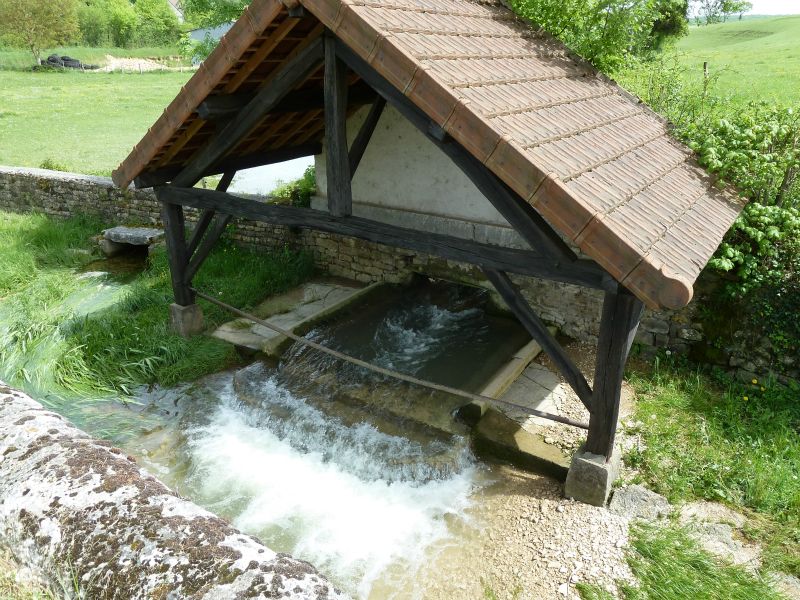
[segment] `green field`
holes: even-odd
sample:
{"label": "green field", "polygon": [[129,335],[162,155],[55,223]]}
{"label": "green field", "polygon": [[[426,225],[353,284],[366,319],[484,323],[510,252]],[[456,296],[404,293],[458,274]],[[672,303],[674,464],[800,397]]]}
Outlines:
{"label": "green field", "polygon": [[[180,59],[176,60],[180,50],[176,47],[147,47],[126,49],[113,47],[102,48],[75,46],[58,47],[41,50],[42,61],[51,54],[66,55],[79,60],[86,64],[92,64],[102,66],[106,65],[106,55],[122,58],[146,58],[157,59],[169,65],[181,62]],[[0,48],[0,70],[29,70],[35,62],[31,52],[23,48]]]}
{"label": "green field", "polygon": [[0,71],[0,165],[39,167],[44,163],[53,168],[98,175],[108,175],[130,151],[178,92],[191,75],[187,72],[143,73],[33,72]]}
{"label": "green field", "polygon": [[707,26],[691,26],[689,35],[678,42],[677,47],[681,61],[687,68],[691,77],[702,80],[703,62],[708,61],[711,75],[718,78],[716,89],[722,92],[732,92],[747,100],[755,99],[776,100],[787,103],[800,103],[800,15],[792,16],[750,19]]}

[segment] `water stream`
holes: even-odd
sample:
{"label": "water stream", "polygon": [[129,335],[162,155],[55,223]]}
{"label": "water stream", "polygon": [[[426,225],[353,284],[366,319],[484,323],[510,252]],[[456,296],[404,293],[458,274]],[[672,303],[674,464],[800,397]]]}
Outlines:
{"label": "water stream", "polygon": [[[263,540],[269,547],[309,560],[346,591],[360,598],[424,597],[424,582],[415,581],[415,572],[438,551],[460,543],[459,532],[470,527],[468,509],[476,492],[494,478],[491,469],[472,458],[466,433],[450,415],[464,400],[374,375],[295,345],[278,365],[256,362],[241,370],[220,373],[174,389],[141,389],[135,403],[122,403],[114,398],[64,407],[64,413],[90,432],[104,435],[141,459],[143,465],[177,490]],[[310,333],[315,340],[375,363],[442,383],[476,391],[528,339],[513,321],[487,313],[485,296],[478,291],[446,285],[428,285],[412,288],[391,288],[335,321]],[[75,315],[113,303],[124,283],[110,283],[97,274],[87,275],[73,306]]]}

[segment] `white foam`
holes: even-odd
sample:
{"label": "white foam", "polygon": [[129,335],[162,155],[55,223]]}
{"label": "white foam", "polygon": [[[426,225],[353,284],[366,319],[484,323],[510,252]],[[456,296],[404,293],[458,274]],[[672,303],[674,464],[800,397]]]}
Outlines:
{"label": "white foam", "polygon": [[[423,481],[382,478],[365,479],[356,475],[366,470],[345,462],[369,459],[369,452],[323,452],[324,437],[315,440],[314,420],[325,416],[309,413],[308,442],[301,451],[290,443],[292,436],[279,436],[255,422],[253,415],[227,396],[207,424],[189,432],[189,446],[195,469],[189,480],[202,500],[214,510],[231,516],[236,526],[259,537],[273,548],[309,560],[350,593],[366,598],[374,581],[388,566],[401,560],[406,561],[411,569],[422,560],[425,547],[449,534],[444,515],[464,513],[473,485],[474,468],[470,466],[444,479]],[[359,436],[374,436],[374,442],[379,445],[387,435],[364,429]],[[285,390],[275,389],[273,393],[287,395]]]}

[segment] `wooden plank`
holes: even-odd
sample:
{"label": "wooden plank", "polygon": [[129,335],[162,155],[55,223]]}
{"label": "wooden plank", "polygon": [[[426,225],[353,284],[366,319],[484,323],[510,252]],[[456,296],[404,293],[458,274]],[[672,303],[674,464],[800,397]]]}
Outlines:
{"label": "wooden plank", "polygon": [[277,69],[269,84],[264,86],[239,114],[218,134],[206,145],[196,155],[173,181],[173,184],[181,186],[193,184],[211,167],[240,142],[289,91],[312,70],[318,66],[322,57],[322,42],[318,39]]}
{"label": "wooden plank", "polygon": [[522,324],[548,355],[588,410],[592,411],[592,391],[584,376],[552,334],[526,301],[517,287],[510,279],[506,273],[489,269],[483,269],[487,277]]}
{"label": "wooden plank", "polygon": [[324,86],[325,109],[324,113],[328,209],[332,215],[341,217],[352,214],[352,195],[346,131],[347,103],[347,72],[346,65],[336,57],[336,39],[330,34],[326,34],[324,38],[325,53]]}
{"label": "wooden plank", "polygon": [[[188,262],[188,257],[185,239],[185,225],[183,207],[162,201],[162,221],[164,225],[167,250],[175,302],[180,305],[187,306],[194,303],[194,294],[185,282],[185,275]],[[156,193],[157,199],[162,200],[158,189]]]}
{"label": "wooden plank", "polygon": [[567,262],[578,259],[569,247],[527,202],[503,183],[484,165],[450,137],[422,111],[367,63],[341,42],[337,42],[336,51],[339,57],[354,71],[450,158],[508,221],[511,226],[523,237],[532,248]]}
{"label": "wooden plank", "polygon": [[400,227],[352,216],[338,217],[322,211],[266,204],[259,201],[242,198],[231,194],[195,188],[182,188],[168,186],[159,189],[159,194],[165,201],[201,209],[209,208],[239,217],[281,225],[309,228],[424,253],[491,269],[506,271],[595,288],[602,288],[604,281],[594,270],[593,264],[580,261],[570,265],[562,265],[531,250],[522,250],[480,243],[475,241]]}
{"label": "wooden plank", "polygon": [[352,179],[358,167],[385,107],[386,101],[382,96],[378,96],[374,101],[366,118],[353,142],[350,147],[348,156],[350,176]]}
{"label": "wooden plank", "polygon": [[245,63],[224,87],[223,91],[227,94],[235,92],[247,78],[263,61],[266,57],[283,39],[299,21],[297,18],[288,18],[282,22],[257,50],[251,55]]}
{"label": "wooden plank", "polygon": [[[226,120],[236,116],[255,95],[251,93],[238,93],[236,94],[218,94],[207,97],[197,108],[198,115],[203,119],[209,121]],[[311,89],[302,89],[291,92],[270,111],[271,114],[298,112],[305,112],[311,110],[321,110],[325,107],[322,87],[316,87]],[[377,96],[376,92],[361,81],[350,86],[348,90],[348,107],[359,106],[373,102]]]}
{"label": "wooden plank", "polygon": [[[301,145],[275,149],[259,151],[252,154],[239,157],[232,157],[221,160],[204,171],[201,177],[232,171],[237,171],[264,165],[277,163],[297,158],[319,154],[322,146],[318,143],[310,143]],[[135,181],[135,187],[140,188],[147,188],[165,184],[175,178],[183,168],[179,165],[142,173]]]}
{"label": "wooden plank", "polygon": [[620,285],[617,292],[607,291],[604,300],[595,371],[594,388],[589,431],[585,448],[587,452],[602,455],[608,459],[612,455],[619,413],[620,396],[625,364],[637,330],[644,307],[643,303]]}

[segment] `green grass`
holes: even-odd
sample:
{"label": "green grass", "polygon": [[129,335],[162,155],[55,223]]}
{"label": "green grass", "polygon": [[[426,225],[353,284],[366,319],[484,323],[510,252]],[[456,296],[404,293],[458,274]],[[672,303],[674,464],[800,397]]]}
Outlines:
{"label": "green grass", "polygon": [[800,19],[799,15],[736,21],[707,26],[691,27],[688,35],[676,44],[681,63],[688,69],[687,77],[700,82],[703,76],[703,62],[708,61],[711,74],[718,78],[717,89],[724,93],[733,93],[745,100],[776,100],[783,103],[800,103]]}
{"label": "green grass", "polygon": [[[168,326],[168,304],[173,301],[165,252],[155,252],[146,271],[138,275],[119,295],[109,297],[110,304],[88,313],[78,308],[96,284],[77,277],[75,267],[89,258],[79,251],[89,247],[89,238],[101,229],[98,223],[82,218],[59,223],[43,216],[0,213],[0,344],[0,377],[43,398],[52,392],[54,398],[60,398],[59,391],[94,397],[104,394],[129,394],[136,385],[156,383],[166,385],[191,380],[235,363],[238,359],[232,346],[205,335],[186,339],[173,335]],[[236,306],[250,308],[266,296],[298,284],[310,275],[313,267],[309,256],[283,251],[268,254],[245,251],[223,242],[214,250],[194,281],[198,288]],[[209,328],[231,319],[223,310],[201,301]]]}
{"label": "green grass", "polygon": [[[43,61],[48,56],[55,53],[61,56],[66,55],[77,59],[86,64],[93,64],[101,66],[106,65],[106,56],[109,55],[120,58],[149,58],[163,60],[169,59],[181,55],[178,47],[154,47],[132,48],[69,46],[44,49],[41,55]],[[0,48],[0,70],[30,70],[35,63],[31,52],[23,48]],[[175,62],[170,59],[169,64]]]}
{"label": "green grass", "polygon": [[638,394],[637,421],[643,424],[637,429],[644,442],[642,450],[635,450],[626,455],[626,463],[640,471],[641,477],[652,489],[667,496],[673,502],[701,499],[723,502],[750,515],[749,535],[763,544],[765,563],[769,568],[800,576],[800,418],[800,390],[767,385],[762,382],[741,385],[676,366],[658,366],[651,373],[635,373],[630,379]]}
{"label": "green grass", "polygon": [[[670,527],[661,528],[642,526],[636,526],[631,529],[632,547],[628,552],[627,560],[638,582],[637,586],[620,585],[621,596],[626,600],[778,600],[783,597],[772,590],[767,583],[748,573],[742,568],[729,565],[712,557],[701,549],[682,529]],[[602,588],[585,584],[577,584],[582,600],[610,600],[614,597]]]}
{"label": "green grass", "polygon": [[43,164],[54,164],[76,172],[107,175],[123,160],[189,78],[191,74],[176,72],[135,74],[115,73],[44,72],[0,71],[0,165],[39,167]]}

